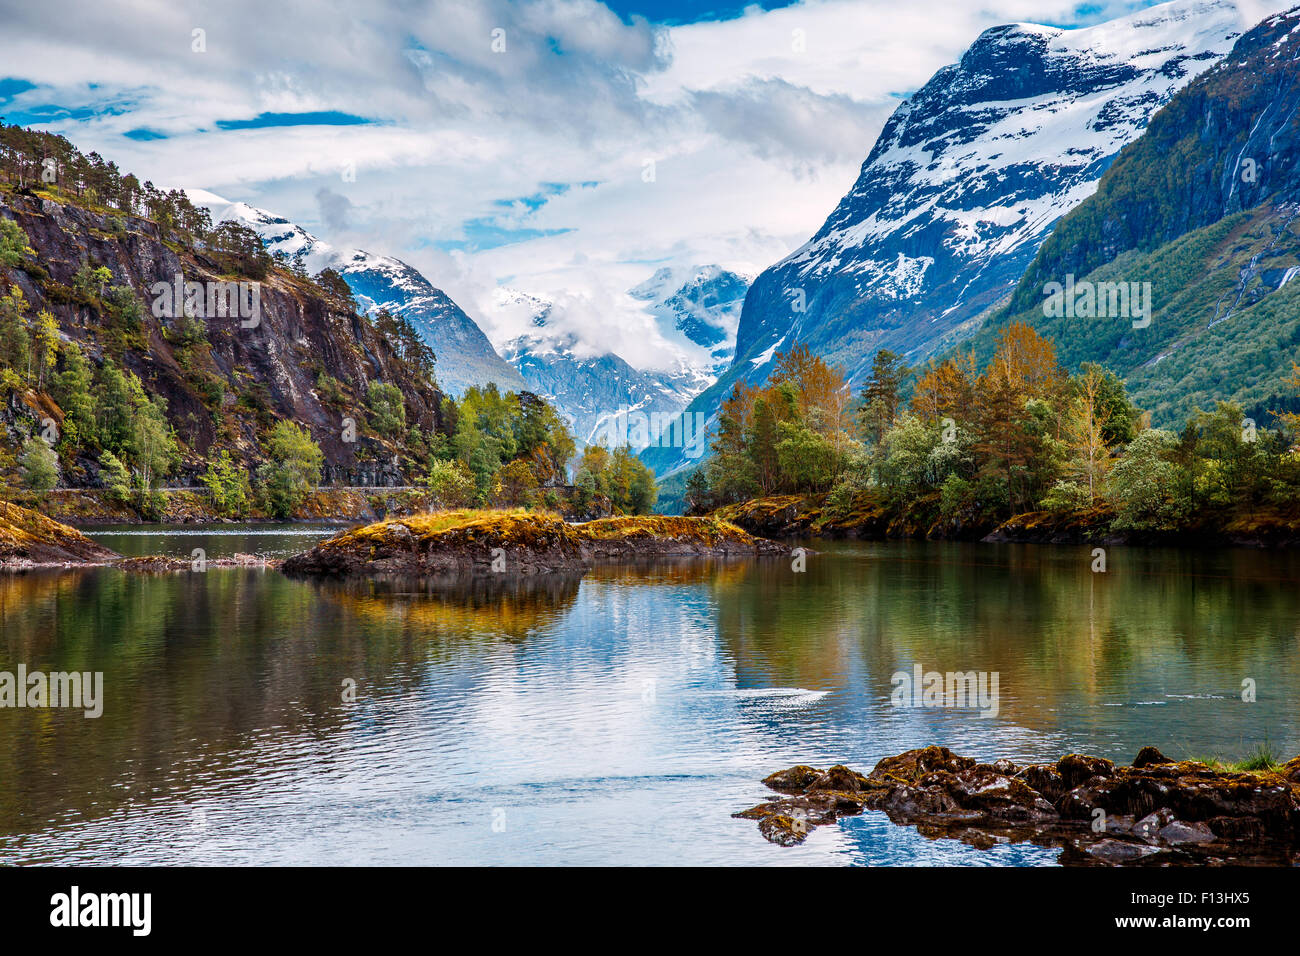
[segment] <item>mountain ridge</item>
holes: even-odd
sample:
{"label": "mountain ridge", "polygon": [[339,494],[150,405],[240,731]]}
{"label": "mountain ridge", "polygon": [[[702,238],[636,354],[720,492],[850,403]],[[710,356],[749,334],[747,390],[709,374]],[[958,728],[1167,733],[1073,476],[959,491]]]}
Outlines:
{"label": "mountain ridge", "polygon": [[215,221],[232,220],[243,223],[257,232],[270,252],[283,254],[291,261],[301,256],[306,268],[313,274],[327,267],[337,269],[363,309],[372,313],[385,309],[408,319],[437,356],[437,376],[440,386],[452,395],[461,396],[467,388],[495,383],[503,390],[525,390],[527,385],[514,368],[499,355],[482,329],[461,307],[413,266],[393,257],[373,254],[360,249],[338,250],[291,221],[249,204],[229,201],[203,190],[187,190],[188,196],[211,211]]}

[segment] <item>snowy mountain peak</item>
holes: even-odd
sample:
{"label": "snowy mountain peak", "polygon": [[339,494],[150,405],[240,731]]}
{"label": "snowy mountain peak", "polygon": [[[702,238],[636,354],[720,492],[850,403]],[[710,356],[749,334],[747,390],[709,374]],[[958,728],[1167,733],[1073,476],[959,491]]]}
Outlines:
{"label": "snowy mountain peak", "polygon": [[[1178,0],[1092,27],[1072,30],[1029,24],[1010,24],[985,30],[954,64],[942,68],[892,114],[862,166],[857,181],[810,240],[756,278],[743,304],[731,366],[690,408],[711,415],[736,380],[764,381],[778,352],[802,344],[843,367],[856,382],[865,373],[877,348],[889,348],[918,362],[965,336],[1011,292],[1057,220],[1095,192],[1098,180],[1122,148],[1141,134],[1153,114],[1181,88],[1225,56],[1251,20],[1233,0]],[[662,454],[650,462],[662,476],[683,464]]]}
{"label": "snowy mountain peak", "polygon": [[[955,64],[944,68],[892,114],[854,185],[810,241],[759,277],[738,328],[737,357],[749,360],[788,334],[858,370],[877,346],[921,356],[1006,295],[1054,223],[1095,190],[1097,181],[1121,148],[1140,134],[1152,114],[1180,88],[1227,53],[1246,22],[1237,4],[1228,0],[1180,0],[1090,28],[1071,30],[1018,23],[986,30]],[[797,289],[808,305],[802,314],[790,306]]]}
{"label": "snowy mountain peak", "polygon": [[185,190],[191,201],[208,209],[214,222],[238,221],[255,231],[271,254],[284,254],[292,261],[301,256],[304,266],[311,275],[329,267],[339,271],[362,309],[373,313],[383,308],[408,319],[437,356],[437,380],[444,389],[459,396],[467,387],[495,382],[504,389],[520,389],[525,387],[516,370],[500,358],[481,329],[455,302],[414,267],[395,258],[357,249],[339,250],[289,220],[243,202],[232,202],[205,190]]}
{"label": "snowy mountain peak", "polygon": [[644,302],[666,333],[678,332],[689,343],[709,353],[705,363],[715,375],[730,365],[735,336],[744,299],[752,278],[714,264],[675,269],[668,267],[657,270],[649,279],[628,291],[630,296]]}

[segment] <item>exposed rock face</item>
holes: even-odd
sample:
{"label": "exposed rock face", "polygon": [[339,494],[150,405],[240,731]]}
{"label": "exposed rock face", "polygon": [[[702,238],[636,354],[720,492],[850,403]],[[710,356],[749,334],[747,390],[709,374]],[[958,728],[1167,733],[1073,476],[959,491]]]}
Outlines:
{"label": "exposed rock face", "polygon": [[[1017,287],[1012,312],[1041,303],[1043,283],[1073,273],[1081,277],[1129,249],[1148,250],[1231,215],[1269,203],[1282,207],[1300,200],[1300,127],[1294,121],[1300,98],[1300,8],[1269,17],[1240,38],[1229,55],[1182,90],[1153,119],[1141,137],[1106,172],[1095,195],[1075,209],[1045,243]],[[1275,290],[1291,261],[1273,270],[1267,261],[1252,263],[1255,273],[1276,272],[1245,297],[1250,302]],[[1261,260],[1280,259],[1294,244],[1292,236],[1292,246],[1272,244]]]}
{"label": "exposed rock face", "polygon": [[492,573],[525,574],[577,570],[598,562],[701,557],[786,556],[789,549],[776,542],[751,536],[737,527],[715,519],[655,516],[605,518],[573,526],[552,515],[513,514],[427,515],[389,521],[347,531],[283,562],[285,573],[313,575],[384,575],[435,576]]}
{"label": "exposed rock face", "polygon": [[[18,267],[0,270],[0,284],[20,286],[34,315],[46,308],[56,317],[62,336],[77,343],[95,365],[109,357],[141,378],[149,394],[163,397],[183,455],[178,474],[167,479],[173,485],[193,484],[214,445],[228,449],[250,471],[261,463],[257,438],[269,420],[292,420],[309,429],[324,454],[323,481],[362,485],[405,486],[393,446],[363,433],[346,442],[344,419],[364,421],[366,388],[375,381],[393,384],[403,393],[408,423],[429,431],[439,423],[440,392],[407,370],[394,349],[374,327],[314,287],[275,270],[259,282],[259,316],[250,328],[238,316],[202,318],[207,345],[187,352],[178,343],[179,319],[154,316],[152,286],[157,282],[227,280],[203,250],[162,241],[152,220],[125,214],[104,214],[72,204],[25,194],[6,194],[0,201],[0,216],[18,222],[35,254]],[[117,330],[96,304],[72,290],[75,272],[85,262],[106,267],[113,275],[108,285],[129,287],[143,307],[138,329]],[[29,407],[15,400],[18,407],[0,411],[0,438],[16,441],[38,429],[44,416],[62,417],[49,408]],[[63,476],[65,484],[94,484],[98,463],[87,458]],[[316,387],[322,372],[340,383],[337,397],[322,396]]]}
{"label": "exposed rock face", "polygon": [[1300,757],[1276,771],[1245,773],[1217,771],[1199,762],[1172,762],[1153,747],[1142,748],[1131,767],[1117,767],[1107,759],[1070,754],[1053,764],[1019,766],[1006,759],[986,765],[932,745],[881,760],[867,777],[839,765],[825,772],[802,765],[772,774],[763,783],[785,796],[732,815],[757,820],[763,837],[784,846],[801,843],[812,828],[864,810],[883,810],[895,824],[916,826],[925,836],[953,838],[985,848],[997,842],[1024,841],[1065,849],[1060,862],[1081,864],[1172,863],[1218,864],[1248,862],[1295,863],[1300,860]]}
{"label": "exposed rock face", "polygon": [[438,361],[437,377],[442,388],[459,397],[468,387],[496,383],[503,390],[522,390],[526,386],[515,370],[500,358],[481,329],[463,309],[415,268],[397,259],[356,249],[339,250],[286,219],[242,202],[231,202],[201,190],[189,190],[191,200],[209,208],[215,220],[231,220],[243,223],[257,232],[268,249],[291,257],[302,255],[312,274],[327,266],[339,270],[362,308],[372,312],[382,308],[409,319],[423,340],[435,351]]}
{"label": "exposed rock face", "polygon": [[910,510],[897,510],[882,497],[868,492],[857,495],[848,507],[838,510],[827,507],[827,495],[777,495],[726,505],[711,514],[754,534],[777,539],[818,537],[868,540],[917,539],[1070,545],[1093,544],[1205,548],[1244,547],[1281,549],[1300,546],[1300,516],[1264,507],[1250,515],[1226,515],[1209,511],[1189,517],[1183,527],[1159,530],[1113,531],[1114,513],[1103,500],[1088,508],[1058,512],[1043,511],[1022,513],[1001,521],[986,514],[944,515],[939,511],[937,496],[916,502]]}
{"label": "exposed rock face", "polygon": [[[1101,179],[1096,192],[1059,222],[1018,284],[1007,310],[993,316],[967,344],[981,358],[993,352],[997,335],[1011,321],[1027,322],[1052,341],[1063,366],[1072,370],[1084,361],[1101,363],[1124,379],[1130,396],[1160,427],[1177,429],[1196,410],[1224,400],[1240,404],[1247,416],[1266,424],[1293,399],[1282,382],[1290,373],[1298,336],[1295,277],[1300,273],[1300,78],[1300,8],[1269,17],[1242,36],[1228,56],[1182,89],[1154,116],[1142,136],[1125,148]],[[1085,319],[1045,307],[1051,282],[1089,289],[1096,283],[1150,283],[1149,313],[1138,328],[1124,314]]]}
{"label": "exposed rock face", "polygon": [[36,512],[0,501],[0,570],[20,570],[43,566],[72,566],[94,563],[102,563],[118,557],[115,553],[91,540],[75,529],[51,520]]}

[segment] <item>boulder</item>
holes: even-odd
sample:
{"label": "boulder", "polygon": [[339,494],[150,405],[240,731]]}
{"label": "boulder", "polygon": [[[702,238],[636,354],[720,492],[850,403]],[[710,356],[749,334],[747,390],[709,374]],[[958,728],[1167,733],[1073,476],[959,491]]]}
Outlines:
{"label": "boulder", "polygon": [[1010,841],[1025,841],[1063,849],[1061,862],[1082,865],[1129,865],[1153,859],[1163,863],[1300,863],[1300,757],[1274,772],[1239,773],[1214,769],[1200,762],[1172,762],[1153,747],[1142,748],[1131,767],[1118,767],[1108,759],[1069,753],[1054,764],[1018,766],[1006,758],[985,764],[936,745],[883,758],[866,777],[841,764],[824,771],[803,764],[769,775],[763,783],[783,796],[732,815],[758,821],[762,836],[785,847],[802,842],[811,829],[863,811],[882,811],[896,824],[914,826],[927,837],[956,839],[983,848]]}

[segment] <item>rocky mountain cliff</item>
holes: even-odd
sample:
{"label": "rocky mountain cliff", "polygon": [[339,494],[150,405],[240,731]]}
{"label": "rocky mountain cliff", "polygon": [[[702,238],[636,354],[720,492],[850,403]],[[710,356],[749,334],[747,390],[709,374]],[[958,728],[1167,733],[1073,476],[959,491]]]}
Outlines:
{"label": "rocky mountain cliff", "polygon": [[1278,207],[1300,199],[1300,156],[1297,117],[1300,101],[1297,69],[1299,8],[1271,17],[1244,35],[1228,56],[1186,88],[1155,116],[1143,136],[1121,154],[1099,185],[1095,195],[1064,219],[1038,254],[1019,284],[1011,310],[1022,310],[1040,300],[1042,284],[1071,272],[1082,276],[1128,250],[1149,251],[1194,230],[1268,202]]}
{"label": "rocky mountain cliff", "polygon": [[[1176,424],[1197,406],[1235,398],[1262,424],[1273,411],[1289,407],[1289,390],[1280,386],[1300,343],[1300,229],[1300,8],[1270,17],[1246,33],[1222,61],[1179,92],[1106,172],[1095,194],[1060,222],[1021,280],[1010,307],[990,322],[971,344],[979,351],[989,351],[995,331],[1012,319],[1030,322],[1055,340],[1064,362],[1100,361],[1125,376],[1136,400],[1161,424]],[[1124,317],[1050,318],[1042,307],[1046,285],[1073,275],[1077,282],[1151,283],[1152,321],[1140,330]]]}
{"label": "rocky mountain cliff", "polygon": [[[156,315],[154,283],[235,281],[205,248],[164,237],[154,220],[22,190],[0,190],[0,216],[21,226],[31,251],[18,265],[0,268],[0,286],[21,288],[32,316],[46,309],[54,316],[63,342],[76,342],[95,367],[109,360],[140,377],[148,394],[164,397],[183,459],[170,484],[190,484],[218,448],[229,450],[250,473],[260,462],[259,438],[274,421],[290,420],[308,428],[325,455],[323,480],[362,485],[405,484],[396,446],[366,430],[366,393],[371,382],[393,384],[401,393],[408,423],[430,432],[438,426],[441,395],[428,379],[413,373],[387,340],[365,319],[311,283],[274,268],[258,282],[257,318],[200,316],[200,334],[185,326],[183,316]],[[61,423],[63,413],[45,394],[13,392],[0,427],[11,443],[39,430],[46,417]],[[92,459],[64,466],[62,479],[70,484],[94,483],[99,468]],[[106,269],[110,277],[98,292],[78,287],[77,272],[87,265]],[[107,307],[103,291],[112,285],[125,290],[138,308]],[[345,440],[347,418],[360,422],[355,442]],[[322,373],[332,382],[330,395],[319,390]]]}
{"label": "rocky mountain cliff", "polygon": [[189,190],[190,197],[210,210],[215,220],[233,220],[245,224],[258,233],[271,253],[282,253],[291,260],[301,255],[307,270],[313,274],[326,267],[339,270],[363,309],[373,312],[384,309],[407,318],[438,357],[437,376],[440,387],[458,397],[471,385],[485,385],[493,381],[503,390],[517,391],[527,388],[522,378],[495,350],[485,333],[463,309],[415,268],[395,258],[372,254],[362,250],[338,250],[289,220],[241,202],[230,202],[205,191]]}

